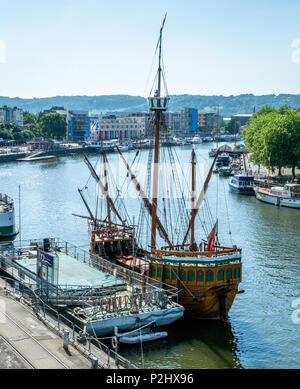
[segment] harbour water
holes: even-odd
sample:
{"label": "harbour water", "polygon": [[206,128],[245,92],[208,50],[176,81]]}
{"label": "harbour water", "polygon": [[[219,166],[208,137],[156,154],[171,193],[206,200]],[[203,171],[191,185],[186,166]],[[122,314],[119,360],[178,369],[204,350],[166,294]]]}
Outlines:
{"label": "harbour water", "polygon": [[[180,320],[168,328],[169,337],[161,341],[135,346],[121,346],[120,353],[142,368],[142,360],[146,368],[295,368],[299,368],[298,347],[300,340],[300,323],[293,322],[292,315],[296,308],[292,307],[293,300],[300,299],[300,243],[299,239],[300,211],[287,208],[280,208],[259,202],[255,197],[242,196],[229,192],[228,179],[213,175],[207,197],[213,213],[217,213],[220,221],[221,243],[232,242],[243,249],[243,281],[240,286],[246,293],[237,295],[230,313],[230,324],[214,322]],[[87,214],[77,192],[77,187],[82,188],[88,181],[89,173],[81,155],[51,161],[26,163],[19,162],[0,165],[0,191],[14,198],[17,223],[19,214],[18,195],[18,185],[21,185],[21,212],[22,218],[21,239],[57,237],[88,249],[87,221],[83,219],[75,218],[72,214]],[[212,160],[208,156],[212,143],[195,145],[198,161],[203,163],[207,172]],[[176,147],[176,151],[181,161],[190,161],[191,146]],[[138,216],[139,208],[136,201],[130,201],[131,212]],[[109,159],[119,165],[119,155],[111,154]],[[95,163],[98,156],[90,156],[91,163]]]}

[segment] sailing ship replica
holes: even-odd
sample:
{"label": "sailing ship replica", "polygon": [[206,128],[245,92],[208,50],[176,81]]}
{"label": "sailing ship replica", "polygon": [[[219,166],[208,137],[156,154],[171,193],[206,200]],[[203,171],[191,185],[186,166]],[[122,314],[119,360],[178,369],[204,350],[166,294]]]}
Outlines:
{"label": "sailing ship replica", "polygon": [[[160,147],[160,140],[165,128],[164,113],[168,108],[169,98],[167,91],[162,95],[162,80],[166,89],[165,79],[162,66],[162,35],[165,19],[164,20],[157,47],[159,51],[159,65],[155,83],[155,91],[149,100],[154,126],[153,147],[149,152],[145,188],[143,189],[134,171],[133,165],[139,153],[137,153],[131,167],[126,160],[121,150],[117,147],[120,157],[126,168],[127,177],[131,180],[139,196],[141,208],[138,226],[128,223],[128,213],[126,219],[121,215],[120,196],[113,200],[109,193],[114,187],[109,184],[108,161],[104,152],[102,156],[103,174],[99,175],[85,155],[85,161],[100,190],[105,204],[105,217],[100,218],[93,215],[83,195],[83,191],[78,190],[89,213],[90,252],[106,258],[123,266],[145,274],[155,280],[162,282],[166,289],[176,286],[179,290],[179,303],[185,307],[185,315],[201,319],[217,319],[227,321],[229,311],[237,293],[242,274],[241,250],[235,246],[227,247],[219,245],[218,220],[213,220],[210,216],[210,227],[200,218],[200,214],[204,215],[205,194],[218,156],[217,152],[198,198],[196,198],[197,175],[196,170],[196,154],[192,149],[191,162],[191,183],[188,196],[184,196],[183,189],[176,171],[175,158],[171,148]],[[205,232],[206,239],[197,244],[200,239],[196,223],[198,217]],[[166,157],[166,153],[169,158],[169,169],[163,174],[161,156]],[[173,177],[173,186],[166,185],[166,179]],[[176,192],[180,194],[177,198],[172,198],[171,194]],[[185,197],[189,199],[191,206],[189,211]],[[159,198],[159,183],[163,193]],[[160,208],[159,199],[162,204],[161,216],[159,213]],[[145,221],[148,217],[149,225]]]}

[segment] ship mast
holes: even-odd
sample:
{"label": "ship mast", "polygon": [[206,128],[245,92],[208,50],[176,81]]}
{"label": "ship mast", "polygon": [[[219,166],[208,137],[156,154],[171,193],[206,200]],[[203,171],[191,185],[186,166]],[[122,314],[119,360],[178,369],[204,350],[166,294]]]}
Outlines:
{"label": "ship mast", "polygon": [[191,247],[192,247],[195,241],[195,218],[193,218],[195,203],[195,152],[193,148],[192,153],[192,189],[191,208],[192,208],[191,215],[192,222],[191,227]]}
{"label": "ship mast", "polygon": [[[108,175],[106,162],[106,155],[104,151],[103,152],[103,161],[104,167],[105,185],[105,191],[107,195],[109,195],[108,184]],[[108,219],[109,227],[111,227],[111,213],[109,200],[109,196],[106,196],[107,210]]]}
{"label": "ship mast", "polygon": [[155,251],[156,245],[157,214],[158,190],[159,159],[159,149],[160,127],[162,112],[167,110],[167,106],[169,98],[168,96],[162,97],[161,94],[162,68],[161,61],[162,63],[162,34],[167,15],[165,15],[162,26],[160,30],[159,43],[158,41],[159,49],[159,58],[157,80],[157,88],[155,92],[153,97],[149,97],[150,110],[155,113],[155,135],[154,158],[153,183],[152,192],[152,214],[151,237],[151,249]]}

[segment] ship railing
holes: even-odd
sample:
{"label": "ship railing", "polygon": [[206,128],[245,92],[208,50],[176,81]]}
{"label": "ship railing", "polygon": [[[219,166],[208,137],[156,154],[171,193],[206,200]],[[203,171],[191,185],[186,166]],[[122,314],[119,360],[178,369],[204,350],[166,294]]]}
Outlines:
{"label": "ship railing", "polygon": [[[70,243],[57,239],[51,238],[50,243],[51,249],[60,253],[64,253],[89,266],[100,270],[115,277],[115,285],[108,281],[107,284],[108,293],[115,293],[115,289],[119,284],[119,279],[131,287],[131,294],[138,290],[142,290],[144,292],[155,293],[162,292],[167,295],[171,302],[178,301],[178,288],[168,285],[126,268],[122,267],[96,255],[94,255]],[[0,256],[1,262],[11,276],[22,282],[28,282],[32,284],[32,287],[38,289],[45,301],[51,301],[51,303],[67,301],[72,297],[74,302],[82,302],[84,298],[80,291],[87,290],[95,294],[99,286],[88,286],[54,285],[38,277],[36,273],[32,272],[21,265],[21,263],[12,259],[17,258],[28,251],[36,249],[36,247],[43,247],[43,240],[19,241],[15,245],[8,248],[0,248]],[[9,250],[11,259],[4,255]],[[105,287],[106,283],[100,283]]]}
{"label": "ship railing", "polygon": [[219,246],[215,245],[213,251],[206,251],[208,246],[206,242],[200,243],[199,251],[191,251],[185,249],[189,249],[190,245],[178,245],[162,247],[162,250],[155,250],[155,254],[164,255],[171,255],[187,257],[196,257],[200,256],[207,257],[217,257],[221,256],[237,254],[237,253],[241,254],[242,250],[240,248],[232,247]]}
{"label": "ship railing", "polygon": [[109,314],[116,314],[119,316],[128,315],[130,311],[146,313],[164,309],[173,308],[177,306],[176,304],[170,302],[164,292],[155,292],[157,293],[150,292],[146,293],[138,292],[130,295],[110,296],[104,296],[94,301],[93,306],[83,308],[84,314],[87,318],[91,317],[93,322],[95,319],[96,315],[99,315],[105,319]]}
{"label": "ship railing", "polygon": [[57,249],[66,253],[77,259],[77,260],[96,268],[113,276],[117,279],[123,280],[123,281],[132,286],[132,288],[140,288],[140,289],[157,291],[167,289],[168,295],[177,301],[178,297],[178,288],[170,286],[139,273],[123,267],[117,264],[111,262],[102,257],[90,253],[67,242],[61,241],[56,241],[55,244]]}
{"label": "ship railing", "polygon": [[19,282],[11,278],[0,275],[0,292],[3,290],[5,294],[11,296],[17,301],[30,306],[38,319],[63,339],[65,335],[65,331],[68,331],[70,344],[83,355],[92,361],[96,358],[98,361],[98,368],[103,369],[138,369],[138,367],[115,351],[111,349],[95,336],[90,335],[85,332],[85,328],[81,325],[77,325],[73,317],[69,318],[43,301],[31,288],[30,284],[23,283],[21,289]]}

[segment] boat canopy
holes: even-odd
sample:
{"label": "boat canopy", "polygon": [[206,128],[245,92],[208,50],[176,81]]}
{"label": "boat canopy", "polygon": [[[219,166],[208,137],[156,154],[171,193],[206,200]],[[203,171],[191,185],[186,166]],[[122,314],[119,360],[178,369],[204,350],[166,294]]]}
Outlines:
{"label": "boat canopy", "polygon": [[235,175],[234,178],[239,181],[254,181],[254,177],[253,176],[241,175]]}

